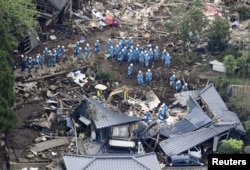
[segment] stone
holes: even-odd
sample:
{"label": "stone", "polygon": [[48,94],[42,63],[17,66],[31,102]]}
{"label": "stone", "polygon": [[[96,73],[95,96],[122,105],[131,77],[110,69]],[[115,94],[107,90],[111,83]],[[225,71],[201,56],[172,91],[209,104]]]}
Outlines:
{"label": "stone", "polygon": [[1,147],[5,146],[5,141],[1,141],[1,143],[0,141]]}
{"label": "stone", "polygon": [[31,153],[30,153],[25,156],[25,157],[29,159],[31,159],[35,157],[35,155]]}

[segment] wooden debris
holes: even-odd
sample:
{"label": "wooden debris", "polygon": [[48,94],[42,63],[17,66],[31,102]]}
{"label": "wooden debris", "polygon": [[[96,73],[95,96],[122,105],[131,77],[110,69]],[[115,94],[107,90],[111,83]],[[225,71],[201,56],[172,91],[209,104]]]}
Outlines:
{"label": "wooden debris", "polygon": [[53,139],[48,141],[40,142],[42,143],[33,144],[35,145],[31,147],[30,149],[36,156],[38,152],[44,151],[48,149],[63,145],[65,145],[69,143],[68,138],[62,138],[58,139]]}

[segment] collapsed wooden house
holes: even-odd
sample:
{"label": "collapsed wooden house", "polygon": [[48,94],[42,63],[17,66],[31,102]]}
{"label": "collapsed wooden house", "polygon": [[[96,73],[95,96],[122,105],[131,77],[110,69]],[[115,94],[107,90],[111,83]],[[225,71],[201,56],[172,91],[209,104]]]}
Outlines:
{"label": "collapsed wooden house", "polygon": [[39,21],[42,27],[43,26],[48,26],[48,25],[57,21],[61,18],[59,17],[66,12],[67,8],[71,1],[69,0],[33,0],[33,4],[34,2],[36,4],[36,8],[38,12],[39,16]]}

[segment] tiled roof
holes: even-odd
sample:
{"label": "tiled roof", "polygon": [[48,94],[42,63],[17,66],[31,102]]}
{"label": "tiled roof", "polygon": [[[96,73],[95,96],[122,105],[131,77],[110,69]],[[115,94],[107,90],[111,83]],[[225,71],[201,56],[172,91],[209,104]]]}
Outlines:
{"label": "tiled roof", "polygon": [[187,105],[187,102],[190,96],[191,97],[194,99],[198,99],[197,98],[199,95],[200,90],[189,90],[191,91],[182,92],[174,94],[175,98],[178,100],[180,105],[184,107],[185,106]]}
{"label": "tiled roof", "polygon": [[52,5],[59,10],[63,10],[61,9],[64,8],[69,1],[70,0],[48,0],[48,3],[49,1],[51,5]]}
{"label": "tiled roof", "polygon": [[160,170],[159,162],[158,161],[156,157],[155,153],[145,153],[147,154],[135,155],[101,155],[95,156],[75,155],[63,154],[63,158],[65,163],[66,168],[70,170],[101,170]]}
{"label": "tiled roof", "polygon": [[203,102],[206,103],[207,106],[210,111],[219,122],[236,122],[237,126],[236,125],[236,130],[237,130],[244,134],[245,132],[245,130],[240,121],[236,113],[229,111],[226,105],[217,91],[213,85],[214,84],[209,84],[208,86],[201,91],[200,92],[200,96]]}
{"label": "tiled roof", "polygon": [[167,127],[162,129],[160,133],[164,136],[167,137],[174,135],[186,133],[194,131],[202,127],[203,127],[213,121],[203,112],[203,111],[196,107],[194,108],[193,108],[191,112],[186,114],[184,118],[180,121],[175,123],[172,127],[173,128]]}
{"label": "tiled roof", "polygon": [[92,118],[97,129],[105,128],[108,127],[121,125],[136,122],[140,121],[143,119],[136,117],[132,116],[128,116],[124,114],[110,110],[101,103],[96,100],[88,98],[86,99],[89,106],[91,108],[95,110],[95,114],[91,117],[94,117]]}
{"label": "tiled roof", "polygon": [[160,146],[165,153],[166,155],[170,156],[178,154],[183,152],[191,148],[204,142],[217,135],[227,131],[235,127],[235,123],[217,123],[215,124],[210,126],[206,128],[202,128],[196,131],[187,133],[180,135],[176,135],[160,142]]}

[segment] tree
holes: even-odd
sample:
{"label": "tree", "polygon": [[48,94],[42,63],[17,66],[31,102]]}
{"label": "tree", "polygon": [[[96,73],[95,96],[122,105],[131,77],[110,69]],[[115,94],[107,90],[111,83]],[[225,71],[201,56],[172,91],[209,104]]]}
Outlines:
{"label": "tree", "polygon": [[12,109],[15,101],[14,84],[14,80],[12,68],[12,54],[13,50],[17,47],[18,43],[23,36],[33,29],[36,24],[36,12],[34,4],[29,0],[1,0],[0,3],[0,48],[0,109],[0,132],[9,133],[14,126],[17,120],[17,116]]}
{"label": "tree", "polygon": [[237,71],[237,75],[242,78],[248,75],[245,73],[247,73],[246,68],[246,57],[245,59],[242,55],[242,57],[240,57],[236,59]]}
{"label": "tree", "polygon": [[195,40],[196,37],[201,33],[202,29],[206,27],[207,25],[207,19],[203,12],[204,5],[202,4],[200,0],[195,0],[189,3],[182,1],[184,3],[178,7],[173,11],[174,15],[172,19],[173,23],[168,23],[166,24],[167,28],[174,28],[177,32],[179,36],[182,41],[182,47],[185,48],[186,43],[189,41]]}
{"label": "tree", "polygon": [[231,139],[227,140],[222,140],[222,144],[219,146],[218,151],[220,153],[225,154],[229,154],[238,153],[242,151],[243,145],[243,141],[241,140],[234,139]]}
{"label": "tree", "polygon": [[209,35],[208,49],[210,50],[217,51],[222,51],[226,49],[228,42],[230,38],[230,36],[229,23],[224,19],[220,17],[217,17],[214,21],[210,28],[209,29],[210,34]]}
{"label": "tree", "polygon": [[32,0],[1,0],[0,3],[0,42],[4,42],[5,43],[0,43],[0,49],[4,50],[5,55],[9,55],[8,58],[15,47],[16,48],[20,40],[20,38],[26,34],[35,27],[37,23],[36,20],[36,16],[37,14],[35,5],[32,2]]}
{"label": "tree", "polygon": [[224,58],[223,62],[225,66],[227,75],[233,75],[235,73],[236,65],[236,61],[234,57],[235,56],[230,55],[226,55]]}

